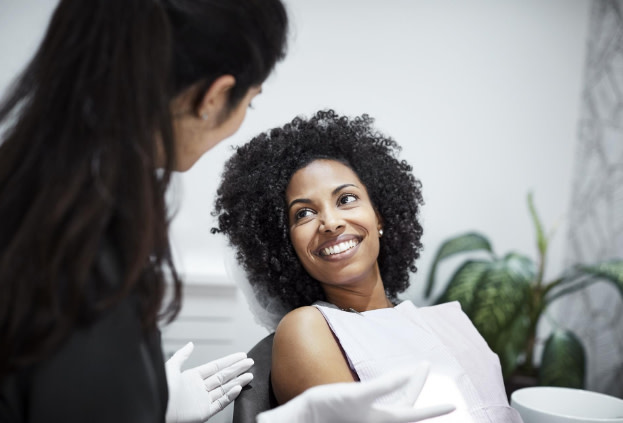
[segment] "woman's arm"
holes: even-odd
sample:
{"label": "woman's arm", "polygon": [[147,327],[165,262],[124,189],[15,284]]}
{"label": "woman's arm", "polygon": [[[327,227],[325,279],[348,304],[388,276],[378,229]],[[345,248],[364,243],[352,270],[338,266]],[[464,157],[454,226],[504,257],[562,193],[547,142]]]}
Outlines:
{"label": "woman's arm", "polygon": [[351,382],[357,380],[357,375],[351,371],[345,356],[338,342],[321,313],[314,307],[309,306],[297,309],[287,314],[282,320],[277,328],[274,340],[272,357],[271,380],[276,398],[281,405],[311,387],[324,384],[342,382]]}

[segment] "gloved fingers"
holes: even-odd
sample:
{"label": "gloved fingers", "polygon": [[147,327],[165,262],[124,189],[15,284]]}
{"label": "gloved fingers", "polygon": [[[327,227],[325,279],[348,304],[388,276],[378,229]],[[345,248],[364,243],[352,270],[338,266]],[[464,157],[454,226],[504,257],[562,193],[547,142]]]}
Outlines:
{"label": "gloved fingers", "polygon": [[253,375],[250,373],[245,373],[232,380],[209,391],[210,402],[214,402],[219,397],[224,395],[236,386],[244,387],[253,379]]}
{"label": "gloved fingers", "polygon": [[205,379],[217,373],[218,371],[228,367],[235,363],[240,361],[246,359],[246,353],[238,352],[218,359],[196,367],[192,369],[198,372],[202,379]]}
{"label": "gloved fingers", "polygon": [[240,393],[242,389],[241,385],[236,385],[231,389],[224,394],[225,395],[220,396],[215,400],[211,402],[210,410],[212,416],[213,415],[219,412],[232,402],[234,400],[235,400]]}
{"label": "gloved fingers", "polygon": [[224,387],[224,390],[227,391],[231,389],[234,385],[239,385],[242,387],[246,386],[247,384],[253,380],[253,374],[251,373],[244,373],[226,384]]}
{"label": "gloved fingers", "polygon": [[424,386],[428,376],[430,368],[430,363],[425,361],[424,361],[412,370],[410,372],[412,376],[409,381],[405,387],[404,393],[405,397],[405,405],[414,405],[422,390]]}
{"label": "gloved fingers", "polygon": [[182,365],[188,358],[191,354],[194,349],[194,345],[192,342],[188,342],[185,346],[176,351],[166,363],[167,367],[169,367],[179,371]]}
{"label": "gloved fingers", "polygon": [[248,370],[253,366],[254,362],[251,358],[246,358],[239,361],[209,377],[204,382],[207,389],[211,390],[215,388],[220,385],[223,385],[237,377]]}
{"label": "gloved fingers", "polygon": [[439,416],[451,413],[456,409],[455,405],[451,404],[441,404],[439,405],[431,406],[418,409],[419,417],[416,417],[412,422],[423,420]]}
{"label": "gloved fingers", "polygon": [[412,375],[403,371],[394,371],[385,374],[377,378],[363,382],[357,383],[354,387],[349,387],[347,391],[352,398],[356,398],[358,402],[362,404],[366,403],[372,403],[377,398],[401,389],[410,382]]}
{"label": "gloved fingers", "polygon": [[[309,402],[308,390],[302,394],[277,407],[261,413],[256,416],[256,423],[290,423],[294,422],[301,423],[313,423],[317,421],[313,419],[314,412],[318,407],[313,402]],[[341,409],[341,413],[347,413],[351,410],[345,410]],[[325,418],[322,422],[330,421]],[[326,397],[323,403],[326,404]]]}
{"label": "gloved fingers", "polygon": [[455,410],[455,406],[451,404],[442,404],[418,409],[403,407],[394,407],[386,405],[382,406],[373,406],[374,419],[370,421],[381,421],[389,423],[398,423],[415,422],[428,419],[450,413]]}
{"label": "gloved fingers", "polygon": [[372,402],[379,397],[406,388],[403,398],[405,399],[398,404],[412,406],[417,399],[426,381],[430,367],[429,362],[423,362],[411,370],[405,372],[404,370],[389,372],[377,378],[360,384],[364,389],[363,396]]}

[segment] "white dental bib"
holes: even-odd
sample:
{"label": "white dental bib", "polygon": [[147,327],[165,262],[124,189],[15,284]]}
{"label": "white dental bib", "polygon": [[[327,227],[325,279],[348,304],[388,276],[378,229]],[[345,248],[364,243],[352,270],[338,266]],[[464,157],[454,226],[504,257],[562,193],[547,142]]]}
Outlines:
{"label": "white dental bib", "polygon": [[[429,377],[416,403],[417,408],[451,402],[456,405],[457,410],[448,415],[426,420],[431,422],[518,423],[522,421],[518,413],[509,406],[504,388],[499,360],[496,354],[492,352],[466,315],[462,311],[458,302],[418,308],[409,301],[404,301],[395,307],[367,311],[360,313],[344,311],[329,303],[319,302],[314,305],[323,315],[347,356],[349,364],[362,381],[374,378],[391,370],[400,369],[407,371],[423,361],[430,362]],[[378,404],[390,404],[400,399],[402,392],[377,399]]]}

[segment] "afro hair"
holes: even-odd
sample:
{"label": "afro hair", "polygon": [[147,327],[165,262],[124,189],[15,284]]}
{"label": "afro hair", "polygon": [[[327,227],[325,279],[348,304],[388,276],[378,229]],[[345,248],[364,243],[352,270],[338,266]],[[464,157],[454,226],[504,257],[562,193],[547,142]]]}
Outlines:
{"label": "afro hair", "polygon": [[295,172],[317,159],[336,160],[350,167],[364,184],[375,208],[382,218],[384,234],[381,239],[378,261],[385,290],[389,299],[395,303],[398,294],[409,287],[409,272],[416,272],[415,260],[420,256],[422,228],[418,220],[419,209],[423,204],[420,181],[413,176],[411,166],[397,157],[401,147],[394,141],[373,129],[373,119],[366,115],[353,118],[338,116],[333,110],[319,111],[309,119],[298,117],[282,127],[273,129],[259,135],[243,146],[238,147],[225,166],[213,213],[218,219],[218,227],[212,231],[225,233],[236,252],[237,261],[242,265],[255,292],[261,292],[269,298],[277,298],[288,309],[309,305],[325,297],[320,285],[303,268],[290,241],[287,208],[285,193],[291,178]]}

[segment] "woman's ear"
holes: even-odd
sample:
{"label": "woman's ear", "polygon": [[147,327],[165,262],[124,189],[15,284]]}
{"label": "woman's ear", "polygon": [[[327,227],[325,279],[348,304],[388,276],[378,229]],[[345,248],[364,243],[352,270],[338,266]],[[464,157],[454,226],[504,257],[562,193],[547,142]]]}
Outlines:
{"label": "woman's ear", "polygon": [[197,111],[198,117],[204,120],[208,120],[211,117],[216,118],[216,123],[221,117],[223,112],[227,110],[229,98],[229,94],[231,90],[235,85],[236,81],[232,75],[222,75],[215,80],[205,92],[198,104]]}
{"label": "woman's ear", "polygon": [[383,225],[384,227],[384,222],[382,217],[376,208],[374,209],[377,220],[377,229],[382,236]]}

